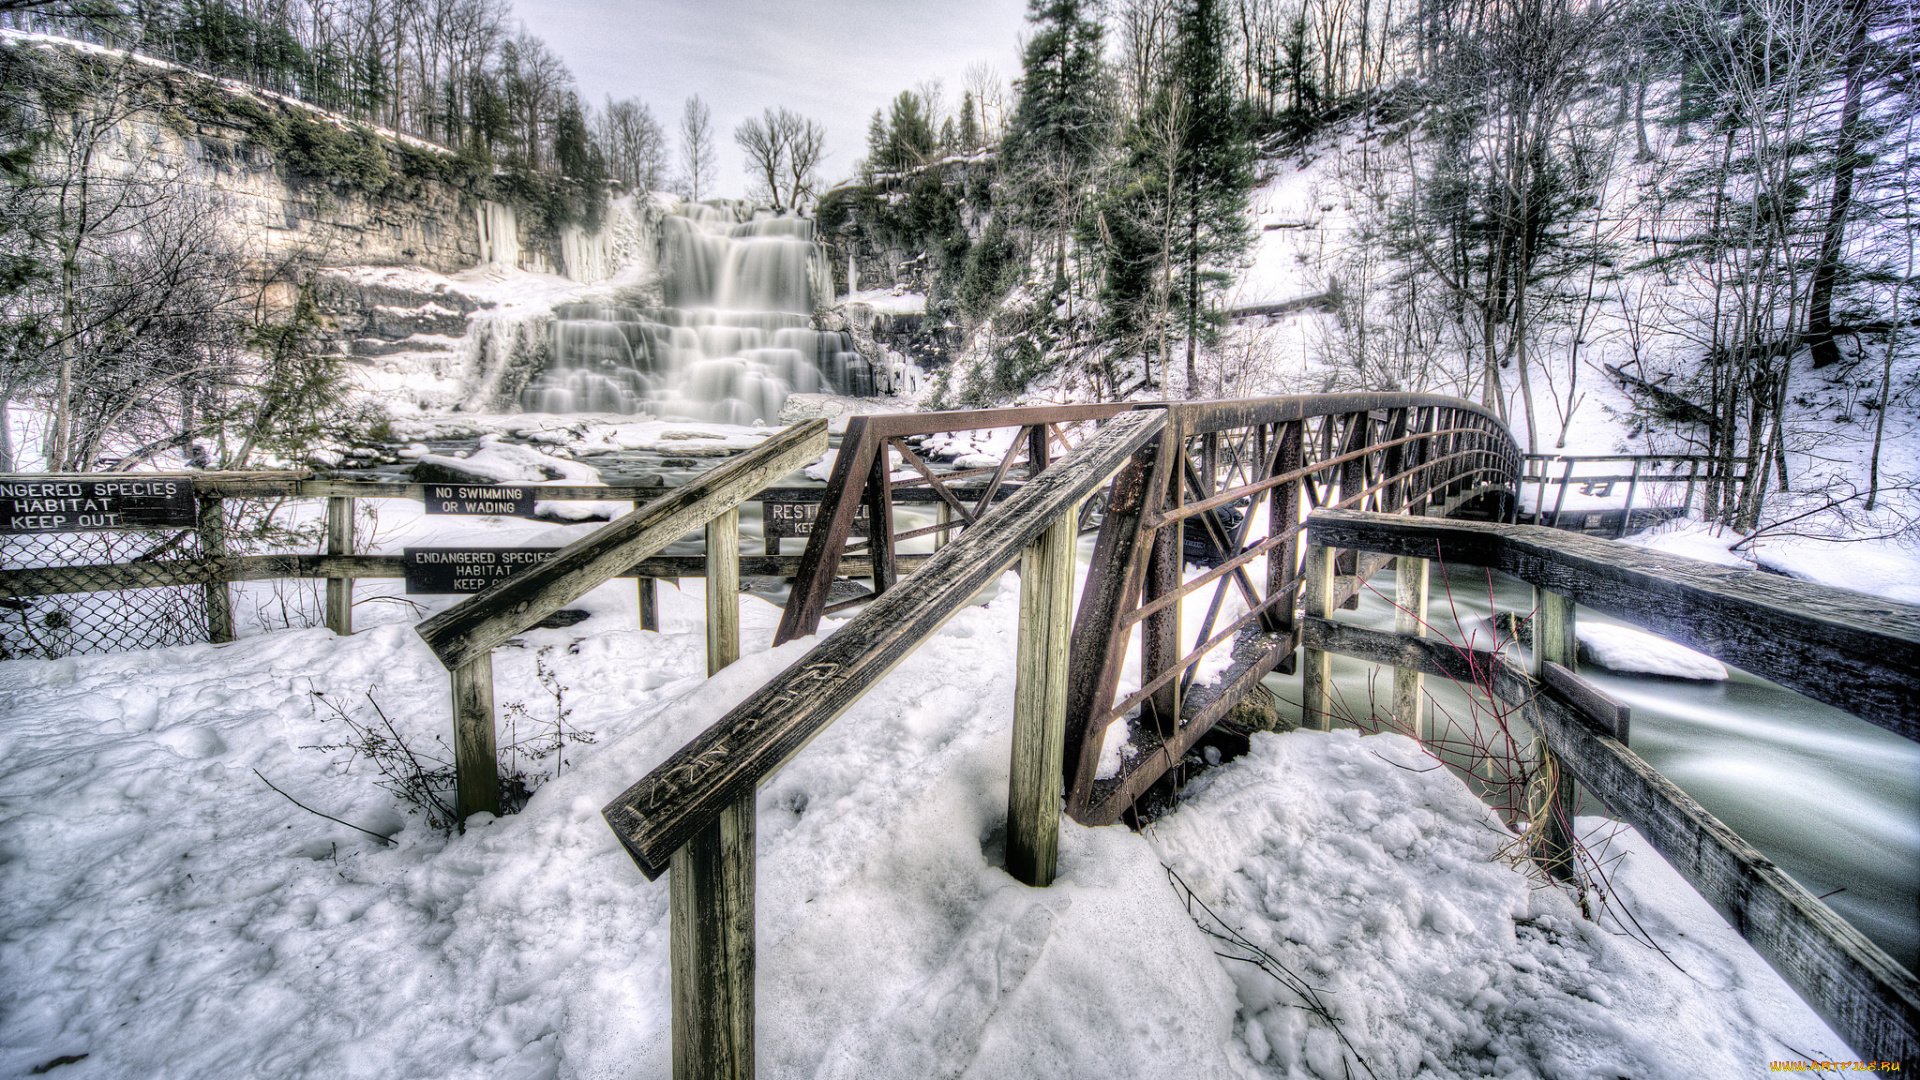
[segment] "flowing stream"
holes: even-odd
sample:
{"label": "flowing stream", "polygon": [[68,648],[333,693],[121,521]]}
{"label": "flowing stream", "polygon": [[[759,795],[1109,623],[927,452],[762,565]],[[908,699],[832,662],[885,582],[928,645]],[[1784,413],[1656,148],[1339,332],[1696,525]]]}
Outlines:
{"label": "flowing stream", "polygon": [[813,330],[812,312],[832,302],[831,278],[824,249],[813,241],[813,222],[796,217],[741,221],[721,207],[685,203],[662,220],[659,235],[661,307],[566,304],[555,309],[549,363],[526,387],[519,402],[525,411],[554,413],[605,412],[738,424],[773,423],[788,394],[818,392],[870,397],[875,391],[874,374],[847,332]]}
{"label": "flowing stream", "polygon": [[[1701,682],[1613,672],[1584,663],[1580,674],[1632,707],[1630,746],[1652,765],[1909,969],[1920,968],[1920,744],[1737,669],[1723,682]],[[1484,622],[1492,610],[1527,613],[1534,603],[1525,582],[1472,568],[1454,568],[1448,580],[1435,565],[1428,618],[1434,633],[1461,643],[1477,629],[1476,647],[1489,648],[1493,636]],[[1334,678],[1347,703],[1364,712],[1370,693],[1384,711],[1391,697],[1391,670],[1335,655]],[[1360,609],[1339,617],[1378,629],[1393,630],[1391,571],[1373,581],[1387,596],[1363,593]],[[1435,701],[1459,722],[1473,714],[1463,691],[1431,676],[1425,682]],[[1281,700],[1283,715],[1299,718],[1300,679],[1275,675],[1265,681]],[[1578,620],[1629,625],[1582,607]],[[1603,813],[1589,794],[1580,813]]]}

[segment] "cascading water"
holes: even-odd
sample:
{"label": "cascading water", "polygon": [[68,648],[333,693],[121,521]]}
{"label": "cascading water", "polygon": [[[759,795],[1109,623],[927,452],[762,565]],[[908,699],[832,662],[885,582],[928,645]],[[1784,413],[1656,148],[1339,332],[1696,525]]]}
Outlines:
{"label": "cascading water", "polygon": [[812,330],[811,312],[831,301],[831,279],[824,249],[813,242],[813,222],[793,217],[740,221],[722,207],[683,205],[663,220],[659,231],[662,307],[563,305],[553,311],[550,364],[521,393],[522,409],[539,412],[610,412],[744,424],[774,420],[789,393],[824,392],[864,396],[875,393],[875,376],[848,333]]}

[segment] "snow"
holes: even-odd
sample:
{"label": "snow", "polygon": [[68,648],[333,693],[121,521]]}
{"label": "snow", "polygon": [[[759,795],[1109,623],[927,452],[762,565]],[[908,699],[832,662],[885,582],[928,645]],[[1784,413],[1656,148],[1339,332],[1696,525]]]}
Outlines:
{"label": "snow", "polygon": [[877,313],[893,315],[924,314],[928,295],[909,291],[905,285],[896,285],[891,287],[861,290],[848,295],[837,302],[842,305],[864,304]]}
{"label": "snow", "polygon": [[[1345,1036],[1378,1076],[1730,1077],[1760,1071],[1763,1061],[1841,1045],[1777,979],[1642,841],[1603,819],[1582,818],[1577,827],[1588,844],[1624,856],[1608,872],[1616,904],[1649,929],[1674,962],[1627,936],[1614,915],[1588,922],[1561,891],[1536,886],[1495,857],[1506,835],[1488,811],[1406,737],[1345,732],[1256,735],[1249,756],[1190,785],[1186,805],[1151,829],[1151,842],[1167,863],[1224,922],[1320,991]],[[1241,1002],[1234,1028],[1264,1075],[1341,1077],[1339,1038],[1271,975],[1243,962],[1227,965]]]}
{"label": "snow", "polygon": [[[1257,968],[1217,957],[1161,866],[1170,865],[1222,919],[1308,978],[1378,1076],[1681,1076],[1745,1074],[1794,1048],[1844,1058],[1841,1045],[1666,867],[1629,839],[1613,885],[1686,973],[1492,858],[1504,834],[1463,785],[1398,736],[1257,735],[1253,754],[1196,782],[1190,802],[1147,833],[1064,826],[1059,881],[1044,891],[1016,884],[996,866],[1005,804],[1018,581],[1010,575],[991,604],[967,609],[760,791],[757,889],[760,1065],[764,1076],[1342,1076],[1337,1037]],[[668,1069],[666,883],[641,879],[597,814],[605,802],[813,644],[766,649],[778,612],[743,597],[743,660],[706,679],[700,583],[661,592],[663,633],[636,632],[632,587],[615,581],[585,599],[593,618],[569,630],[535,631],[494,654],[496,699],[552,715],[533,670],[541,656],[560,674],[573,727],[595,733],[518,814],[442,838],[339,755],[312,749],[342,736],[315,694],[365,714],[368,688],[411,743],[431,750],[447,728],[446,675],[406,625],[380,625],[350,638],[308,629],[146,653],[0,663],[3,882],[0,1068],[17,1073],[65,1054],[89,1055],[73,1076],[666,1076]],[[394,840],[393,845],[303,812],[264,786],[254,769],[304,803]]]}
{"label": "snow", "polygon": [[1650,633],[1626,626],[1599,623],[1582,618],[1577,625],[1577,634],[1585,659],[1614,671],[1649,674],[1674,678],[1707,681],[1724,681],[1730,677],[1727,668],[1718,660]]}

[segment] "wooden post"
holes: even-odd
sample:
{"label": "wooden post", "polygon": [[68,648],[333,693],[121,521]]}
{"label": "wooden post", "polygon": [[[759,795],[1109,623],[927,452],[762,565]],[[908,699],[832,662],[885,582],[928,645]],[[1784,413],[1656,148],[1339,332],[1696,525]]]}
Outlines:
{"label": "wooden post", "polygon": [[[669,873],[673,1080],[750,1080],[754,1073],[754,964],[755,803],[752,788],[671,856]],[[737,507],[715,517],[705,525],[707,566],[706,593],[708,668],[710,677],[739,658],[739,538]]]}
{"label": "wooden post", "polygon": [[[658,607],[658,580],[650,577],[638,577],[636,581],[638,600],[638,627],[644,631],[659,632]],[[769,543],[769,554],[778,554],[778,543],[777,539]],[[636,510],[640,509],[644,504],[637,501],[632,504]]]}
{"label": "wooden post", "polygon": [[[333,496],[328,499],[326,543],[326,554],[336,556],[353,554],[355,500],[350,497]],[[330,575],[326,583],[325,619],[328,627],[341,636],[352,635],[353,578]]]}
{"label": "wooden post", "polygon": [[721,810],[713,824],[695,834],[671,856],[669,874],[672,1070],[673,1080],[750,1080],[754,1073],[754,797],[751,790],[737,802]]}
{"label": "wooden post", "polygon": [[659,628],[658,605],[658,579],[644,576],[636,579],[639,605],[639,626],[641,630],[658,632]]}
{"label": "wooden post", "polygon": [[[948,526],[952,520],[952,507],[943,500],[936,504],[936,523],[941,526]],[[934,546],[936,552],[950,543],[950,529],[942,528],[933,534]]]}
{"label": "wooden post", "polygon": [[[1396,558],[1396,630],[1399,634],[1420,637],[1427,636],[1426,614],[1429,592],[1430,565],[1428,560],[1401,556]],[[1424,675],[1416,670],[1396,667],[1394,673],[1393,710],[1396,719],[1407,734],[1430,746],[1435,742],[1436,734],[1425,709]]]}
{"label": "wooden post", "polygon": [[706,615],[708,670],[711,675],[739,659],[739,511],[734,507],[711,519],[705,526],[706,548]]}
{"label": "wooden post", "polygon": [[1615,535],[1616,539],[1624,537],[1630,529],[1630,517],[1636,493],[1640,473],[1643,462],[1643,458],[1635,457],[1633,461],[1621,524]]}
{"label": "wooden post", "polygon": [[[203,558],[211,561],[225,559],[228,554],[226,525],[224,515],[224,500],[217,496],[200,496],[197,525]],[[216,643],[234,641],[232,610],[228,583],[223,574],[220,580],[207,583],[204,588],[207,611],[208,641]]]}
{"label": "wooden post", "polygon": [[[1539,830],[1533,846],[1533,857],[1557,879],[1573,881],[1577,873],[1570,831],[1577,788],[1571,774],[1547,748],[1544,733],[1536,732],[1534,755],[1535,778],[1528,791],[1528,814]],[[1571,671],[1576,671],[1577,639],[1574,603],[1562,595],[1535,588],[1536,603],[1533,624],[1533,676],[1540,679],[1542,662],[1551,661]]]}
{"label": "wooden post", "polygon": [[1690,517],[1694,497],[1699,464],[1698,459],[1689,461],[1689,470],[1685,492],[1685,500],[1683,506],[1683,517]]}
{"label": "wooden post", "polygon": [[491,653],[482,653],[451,672],[455,734],[456,808],[461,820],[478,812],[499,813]]}
{"label": "wooden post", "polygon": [[1010,875],[1032,887],[1050,886],[1056,871],[1063,770],[1068,658],[1071,630],[1072,578],[1076,559],[1078,506],[1068,508],[1024,553],[1021,568],[1021,607],[1016,674],[1016,689],[1007,827],[1006,867]]}
{"label": "wooden post", "polygon": [[[1312,648],[1304,648],[1302,669],[1303,707],[1302,726],[1314,730],[1331,731],[1331,654]],[[1309,617],[1331,618],[1333,605],[1334,561],[1331,548],[1310,544],[1307,549],[1304,578],[1304,614]]]}

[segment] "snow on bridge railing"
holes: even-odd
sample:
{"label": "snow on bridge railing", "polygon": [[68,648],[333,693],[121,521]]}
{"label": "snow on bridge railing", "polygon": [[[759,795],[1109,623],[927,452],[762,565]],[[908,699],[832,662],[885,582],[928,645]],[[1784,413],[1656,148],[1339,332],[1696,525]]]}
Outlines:
{"label": "snow on bridge railing", "polygon": [[[1627,747],[1626,709],[1577,676],[1575,609],[1578,603],[1651,631],[1920,742],[1920,607],[1752,570],[1741,570],[1538,526],[1425,520],[1348,510],[1326,510],[1308,518],[1309,578],[1304,630],[1307,714],[1328,716],[1333,706],[1324,670],[1333,652],[1396,667],[1396,720],[1435,748],[1439,743],[1419,712],[1418,679],[1429,674],[1476,686],[1525,715],[1542,743],[1527,818],[1541,825],[1532,853],[1554,875],[1584,887],[1569,828],[1576,781],[1636,829],[1865,1060],[1920,1060],[1920,980]],[[1402,579],[1424,576],[1426,560],[1500,570],[1535,586],[1533,670],[1524,672],[1504,656],[1424,637],[1424,602],[1403,599],[1397,634],[1331,621],[1336,549],[1367,551],[1397,559]],[[1402,679],[1413,681],[1414,694],[1400,695]]]}

